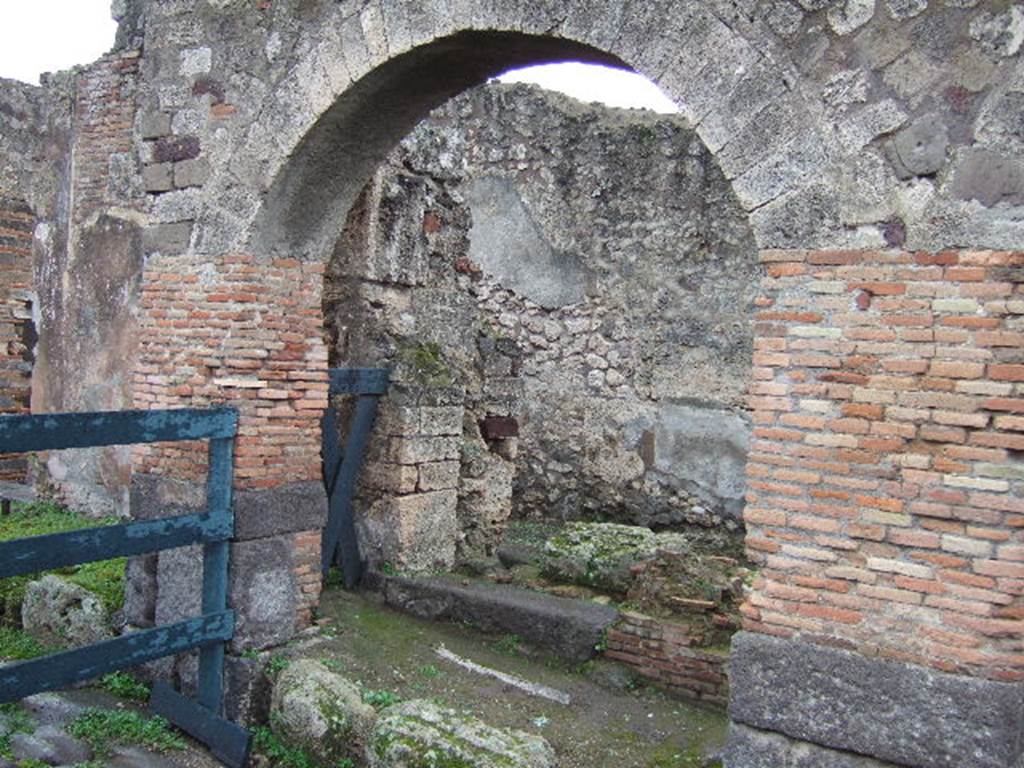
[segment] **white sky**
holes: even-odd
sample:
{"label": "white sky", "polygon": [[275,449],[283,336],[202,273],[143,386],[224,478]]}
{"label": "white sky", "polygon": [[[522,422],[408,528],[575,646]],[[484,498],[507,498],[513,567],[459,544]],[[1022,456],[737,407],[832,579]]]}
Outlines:
{"label": "white sky", "polygon": [[[57,71],[92,62],[113,47],[116,25],[110,17],[110,0],[0,0],[0,76],[38,85],[40,73]],[[659,112],[677,112],[675,105],[650,82],[635,73],[587,64],[568,62],[526,68],[507,73],[499,78],[502,82],[531,82],[549,89],[563,92],[585,102],[595,101],[619,107],[649,108]]]}
{"label": "white sky", "polygon": [[521,82],[534,83],[550,90],[560,91],[584,102],[598,102],[617,107],[630,108],[644,108],[663,113],[675,113],[679,111],[675,104],[659,90],[656,85],[642,76],[630,71],[576,62],[541,65],[508,72],[497,79],[503,82]]}
{"label": "white sky", "polygon": [[91,62],[112,48],[117,24],[110,18],[110,0],[0,0],[0,76],[38,85],[40,72],[52,72]]}

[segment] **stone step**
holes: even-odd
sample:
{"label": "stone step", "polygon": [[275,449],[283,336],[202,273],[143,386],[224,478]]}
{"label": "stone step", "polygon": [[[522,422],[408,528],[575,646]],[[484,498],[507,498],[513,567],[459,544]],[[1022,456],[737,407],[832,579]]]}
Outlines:
{"label": "stone step", "polygon": [[442,619],[470,623],[489,633],[513,634],[530,644],[546,649],[572,662],[581,663],[594,657],[607,629],[617,621],[619,614],[615,608],[590,602],[558,597],[504,585],[455,577],[416,577],[393,575],[370,571],[364,579],[364,587],[380,594],[389,606],[428,620]]}

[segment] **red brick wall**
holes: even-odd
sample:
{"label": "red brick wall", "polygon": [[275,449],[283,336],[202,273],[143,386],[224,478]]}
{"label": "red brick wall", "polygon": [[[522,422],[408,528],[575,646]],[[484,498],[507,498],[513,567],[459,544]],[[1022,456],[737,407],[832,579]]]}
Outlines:
{"label": "red brick wall", "polygon": [[751,402],[756,423],[749,464],[748,553],[763,568],[744,610],[748,630],[807,639],[975,676],[1013,680],[1024,678],[1024,333],[1024,253],[768,252],[761,254],[769,272],[758,318]]}
{"label": "red brick wall", "polygon": [[619,623],[608,632],[605,657],[624,664],[640,675],[654,681],[661,687],[685,696],[723,705],[728,702],[728,651],[700,648],[703,640],[700,632],[683,623],[672,622],[635,613],[624,612]]}
{"label": "red brick wall", "polygon": [[129,202],[111,174],[111,157],[115,155],[135,156],[136,152],[133,129],[136,108],[134,94],[140,51],[128,51],[103,57],[83,71],[77,79],[75,99],[74,168],[72,180],[74,200],[74,217],[76,222],[81,222],[97,209],[108,204],[125,204]]}
{"label": "red brick wall", "polygon": [[[32,304],[31,298],[32,282],[31,244],[35,221],[31,211],[25,204],[0,193],[0,413],[27,413],[30,407],[32,343],[35,331],[31,318]],[[27,467],[24,457],[0,456],[0,480],[23,481]]]}
{"label": "red brick wall", "polygon": [[[152,256],[147,264],[141,302],[139,362],[134,379],[135,408],[177,408],[226,403],[239,408],[241,417],[235,464],[236,486],[243,489],[272,488],[286,483],[321,479],[319,421],[327,404],[327,353],[322,334],[321,307],[322,265],[286,260],[263,263],[247,255],[215,258],[199,256]],[[205,451],[185,445],[138,449],[136,470],[184,479],[205,477]]]}

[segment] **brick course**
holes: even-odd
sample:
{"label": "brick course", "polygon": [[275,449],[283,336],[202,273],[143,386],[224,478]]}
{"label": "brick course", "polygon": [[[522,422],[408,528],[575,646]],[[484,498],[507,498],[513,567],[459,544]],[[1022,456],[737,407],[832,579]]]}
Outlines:
{"label": "brick course", "polygon": [[704,631],[686,624],[630,612],[623,612],[620,621],[607,633],[607,647],[603,656],[627,666],[641,676],[655,681],[659,686],[681,695],[723,705],[728,702],[728,651],[701,647]]}
{"label": "brick course", "polygon": [[[33,306],[31,248],[35,219],[29,207],[19,200],[6,196],[0,190],[0,413],[13,414],[29,412],[30,403],[32,362],[35,330],[32,314]],[[24,481],[27,467],[23,456],[0,455],[0,480]]]}
{"label": "brick course", "polygon": [[[755,346],[756,388],[750,398],[756,426],[751,448],[747,512],[748,556],[763,568],[744,610],[746,629],[782,636],[793,636],[955,672],[1002,680],[1024,679],[1021,545],[1024,541],[1024,446],[1018,414],[1024,411],[1024,350],[1019,342],[1024,321],[1023,253],[966,251],[941,253],[768,251],[761,258],[775,270],[765,280]],[[773,396],[760,396],[768,384]]]}

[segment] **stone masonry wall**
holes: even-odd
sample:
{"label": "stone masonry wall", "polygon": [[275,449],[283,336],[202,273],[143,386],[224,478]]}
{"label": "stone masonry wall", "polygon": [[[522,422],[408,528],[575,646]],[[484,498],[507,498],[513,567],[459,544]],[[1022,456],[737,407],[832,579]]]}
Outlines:
{"label": "stone masonry wall", "polygon": [[762,568],[746,610],[747,627],[764,633],[823,642],[868,654],[996,680],[1024,680],[1024,396],[1024,254],[986,251],[906,252],[766,251],[761,254],[769,272],[758,318],[752,403],[756,423],[748,472],[747,549]]}
{"label": "stone masonry wall", "polygon": [[[696,524],[739,526],[748,433],[743,397],[749,375],[753,307],[760,271],[749,229],[713,161],[680,118],[590,106],[533,87],[490,85],[465,94],[431,115],[392,155],[354,207],[328,270],[325,308],[334,364],[393,365],[404,374],[430,344],[446,378],[464,390],[466,412],[457,534],[462,554],[491,549],[509,512],[521,516],[606,519],[665,527]],[[511,417],[516,422],[512,439],[487,440],[487,417]],[[375,479],[401,476],[387,458],[371,454],[369,471]],[[399,497],[416,489],[394,487]]]}

